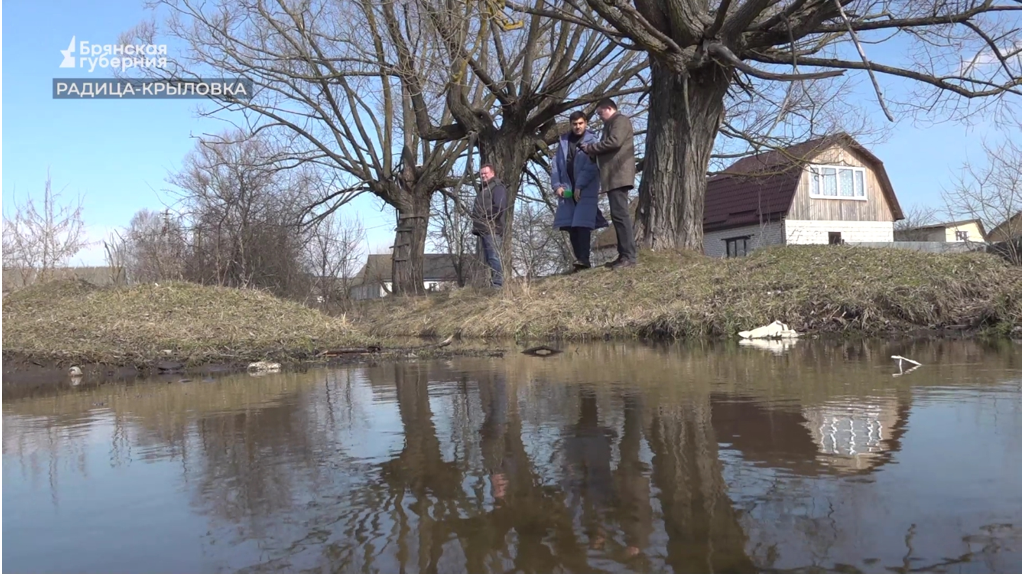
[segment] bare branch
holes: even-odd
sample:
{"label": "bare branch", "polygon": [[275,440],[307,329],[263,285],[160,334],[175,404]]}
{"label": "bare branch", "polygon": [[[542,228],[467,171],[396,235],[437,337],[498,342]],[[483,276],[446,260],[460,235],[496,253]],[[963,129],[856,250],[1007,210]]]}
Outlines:
{"label": "bare branch", "polygon": [[840,76],[844,73],[839,70],[806,74],[778,74],[759,70],[743,62],[725,46],[719,43],[713,43],[708,45],[708,51],[724,60],[734,67],[750,75],[761,79],[785,81],[792,81],[821,79]]}
{"label": "bare branch", "polygon": [[[856,33],[839,0],[834,0],[837,9],[842,19],[846,24],[852,39],[863,62],[867,65],[869,62],[863,48],[858,40]],[[880,105],[887,118],[890,122],[895,121],[892,115],[886,106],[882,92],[874,73],[869,66],[868,72]]]}
{"label": "bare branch", "polygon": [[[795,58],[798,64],[829,68],[871,70],[894,76],[908,78],[946,90],[966,98],[972,98],[993,96],[1008,92],[1017,95],[1021,95],[1019,78],[1000,85],[960,76],[954,77],[939,77],[920,72],[869,62],[858,62],[833,59],[804,57]],[[788,63],[785,59],[761,55],[752,55],[750,59],[764,63],[783,64]],[[976,90],[968,89],[952,82],[949,80],[959,80],[964,82],[987,86],[988,89]]]}

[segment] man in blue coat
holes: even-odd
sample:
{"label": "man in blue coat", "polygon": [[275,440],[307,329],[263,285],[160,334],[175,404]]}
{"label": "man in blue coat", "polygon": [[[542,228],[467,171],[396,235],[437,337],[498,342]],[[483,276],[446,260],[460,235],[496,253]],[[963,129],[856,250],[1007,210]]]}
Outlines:
{"label": "man in blue coat", "polygon": [[551,172],[551,184],[558,201],[553,226],[558,229],[568,231],[575,259],[573,272],[590,268],[591,232],[609,225],[600,210],[598,200],[601,183],[600,173],[596,161],[579,149],[581,145],[597,143],[600,139],[597,133],[587,128],[586,115],[577,111],[570,116],[571,130],[560,137]]}

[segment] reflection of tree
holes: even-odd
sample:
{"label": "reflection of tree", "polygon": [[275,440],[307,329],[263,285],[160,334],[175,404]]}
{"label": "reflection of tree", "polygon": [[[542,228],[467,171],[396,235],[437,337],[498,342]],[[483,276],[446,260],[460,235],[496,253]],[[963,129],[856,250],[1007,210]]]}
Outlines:
{"label": "reflection of tree", "polygon": [[[445,537],[438,531],[437,522],[445,515],[455,510],[450,507],[463,498],[461,471],[457,463],[444,461],[432,414],[429,398],[427,369],[421,365],[400,363],[393,366],[397,400],[404,438],[404,446],[398,455],[382,465],[382,475],[393,497],[393,512],[398,531],[397,558],[403,568],[412,557],[412,544],[418,549],[417,563],[419,571],[435,571],[440,558]],[[415,517],[408,515],[404,501],[406,492],[414,498],[408,506]]]}
{"label": "reflection of tree", "polygon": [[[507,571],[502,563],[510,559],[517,572],[548,572],[563,568],[576,572],[586,571],[585,557],[578,547],[561,493],[557,488],[543,485],[533,470],[533,466],[522,439],[522,423],[518,410],[509,406],[509,394],[503,374],[493,374],[479,384],[484,420],[480,430],[481,452],[494,503],[493,509],[466,519],[452,519],[449,524],[460,540],[466,557],[466,570],[470,572]],[[513,531],[516,542],[510,547],[507,539]]]}
{"label": "reflection of tree", "polygon": [[304,486],[312,488],[313,484],[302,484],[304,479],[316,480],[316,466],[313,454],[322,436],[318,437],[305,418],[305,407],[294,396],[272,405],[247,411],[208,415],[198,418],[194,426],[201,455],[198,466],[197,504],[222,520],[240,525],[247,523],[251,531],[242,537],[262,537],[273,525],[263,522],[292,509],[297,500],[295,494]]}
{"label": "reflection of tree", "polygon": [[444,500],[454,500],[461,492],[461,473],[457,463],[444,461],[431,410],[428,385],[429,381],[425,367],[414,364],[394,364],[394,376],[397,402],[403,431],[404,447],[397,457],[384,464],[383,473],[386,481],[394,487],[408,488],[415,496],[422,497],[428,494]]}
{"label": "reflection of tree", "polygon": [[710,406],[699,397],[687,403],[659,407],[653,414],[648,436],[653,454],[653,481],[658,490],[665,526],[669,539],[666,562],[679,574],[694,572],[752,572],[756,569],[745,551],[746,536],[738,520],[738,513],[732,507],[718,458],[718,447],[710,421]]}
{"label": "reflection of tree", "polygon": [[[57,508],[60,502],[61,476],[65,470],[77,471],[84,479],[89,477],[87,450],[91,432],[81,432],[96,422],[97,418],[88,413],[63,413],[55,415],[48,420],[33,420],[29,417],[7,413],[2,418],[2,452],[4,457],[13,457],[18,463],[10,468],[20,467],[21,479],[32,484],[39,484],[45,472],[53,508]],[[46,471],[41,468],[45,463]]]}
{"label": "reflection of tree", "polygon": [[[885,496],[865,469],[845,480],[834,476],[838,456],[819,451],[813,413],[835,414],[843,404],[872,405],[883,428],[869,461],[881,464],[901,447],[917,378],[892,379],[879,358],[828,377],[826,366],[871,348],[857,344],[845,349],[794,351],[789,358],[763,357],[746,350],[705,357],[641,354],[635,361],[681,367],[686,386],[660,372],[630,386],[626,374],[609,373],[627,354],[603,350],[609,357],[526,362],[459,360],[457,370],[442,363],[403,363],[285,379],[276,375],[207,385],[137,385],[128,392],[107,388],[5,403],[3,450],[14,480],[38,463],[38,476],[25,476],[45,488],[48,461],[63,481],[79,456],[86,472],[107,464],[107,444],[125,465],[183,457],[189,469],[178,476],[174,464],[162,467],[187,487],[197,511],[212,518],[206,550],[227,569],[259,563],[252,571],[345,571],[593,572],[602,571],[746,572],[761,567],[849,562],[866,540],[883,551],[902,544],[903,526],[876,519]],[[1020,405],[991,394],[991,402],[969,411],[1004,430],[995,438],[1010,441],[1020,426]],[[992,388],[1010,375],[1000,356],[995,370],[974,368],[967,381]],[[939,350],[957,378],[969,370],[957,362],[972,346],[948,343]],[[587,379],[587,387],[546,381],[571,379],[562,367],[580,367],[572,380]],[[916,552],[928,551],[923,531],[915,537]],[[979,544],[995,545],[1007,535],[994,533]],[[109,413],[90,408],[100,402],[111,406]],[[924,348],[904,354],[925,359]],[[599,377],[621,377],[617,386]],[[730,498],[747,510],[734,512]]]}

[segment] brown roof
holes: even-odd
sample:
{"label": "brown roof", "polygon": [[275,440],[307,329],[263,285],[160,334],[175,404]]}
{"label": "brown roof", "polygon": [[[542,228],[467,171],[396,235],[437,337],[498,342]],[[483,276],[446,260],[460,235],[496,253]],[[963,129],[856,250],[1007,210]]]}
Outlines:
{"label": "brown roof", "polygon": [[[454,256],[449,254],[429,254],[424,254],[424,281],[451,282],[458,280],[458,276],[454,263]],[[359,271],[353,279],[353,285],[363,284],[368,278],[370,282],[390,282],[392,278],[392,269],[391,254],[368,254],[366,265]]]}
{"label": "brown roof", "polygon": [[756,224],[781,219],[789,210],[803,170],[798,166],[791,166],[788,170],[768,175],[738,176],[726,175],[715,176],[708,181],[705,200],[704,227],[705,232]]}
{"label": "brown roof", "polygon": [[994,227],[987,235],[986,240],[994,243],[1001,242],[1020,237],[1021,233],[1021,211],[1018,211],[1015,215]]}
{"label": "brown roof", "polygon": [[[720,173],[708,178],[704,210],[704,231],[708,232],[756,224],[780,219],[788,212],[797,189],[803,167],[814,159],[818,154],[835,145],[841,145],[858,153],[875,171],[895,220],[904,219],[903,214],[881,160],[844,132],[783,148],[741,158]],[[597,248],[615,246],[615,230],[609,227],[598,235]],[[635,214],[636,204],[635,200],[629,208]]]}

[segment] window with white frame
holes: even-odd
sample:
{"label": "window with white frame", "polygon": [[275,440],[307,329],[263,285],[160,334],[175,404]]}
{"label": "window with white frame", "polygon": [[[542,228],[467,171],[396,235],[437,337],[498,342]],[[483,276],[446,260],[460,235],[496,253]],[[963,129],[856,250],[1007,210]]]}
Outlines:
{"label": "window with white frame", "polygon": [[865,168],[845,166],[834,166],[816,165],[809,168],[810,196],[814,198],[839,199],[866,199],[866,173]]}

